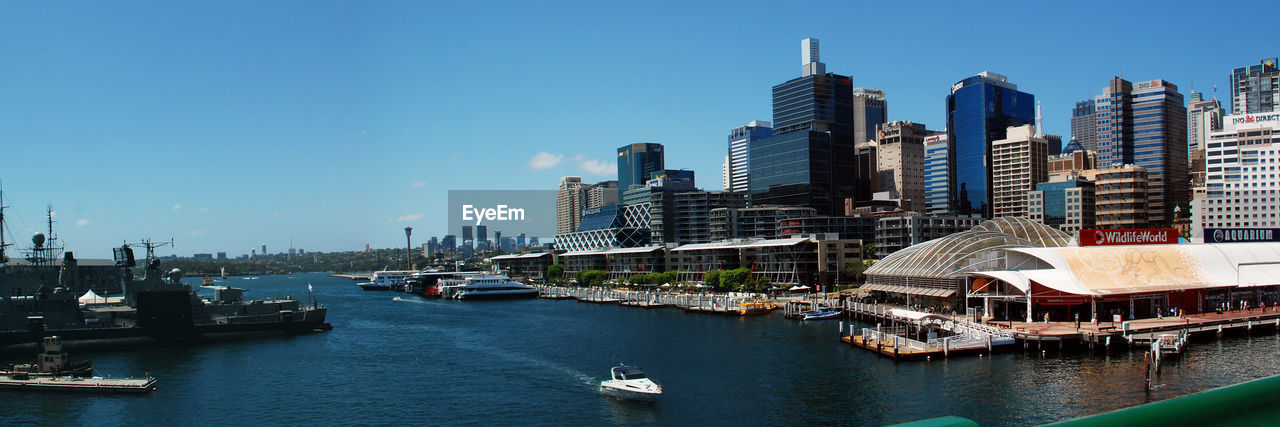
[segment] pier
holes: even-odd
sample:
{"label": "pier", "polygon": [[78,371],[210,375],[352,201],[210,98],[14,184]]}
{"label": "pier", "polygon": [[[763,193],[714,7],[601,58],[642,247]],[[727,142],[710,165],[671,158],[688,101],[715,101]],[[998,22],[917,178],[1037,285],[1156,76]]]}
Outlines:
{"label": "pier", "polygon": [[651,290],[635,290],[613,289],[601,287],[576,288],[552,286],[539,286],[540,297],[550,299],[575,299],[580,302],[603,304],[618,304],[622,306],[645,308],[676,308],[692,313],[716,314],[737,316],[741,314],[739,310],[741,304],[762,299],[761,294],[743,293],[718,294],[714,293],[680,293]]}

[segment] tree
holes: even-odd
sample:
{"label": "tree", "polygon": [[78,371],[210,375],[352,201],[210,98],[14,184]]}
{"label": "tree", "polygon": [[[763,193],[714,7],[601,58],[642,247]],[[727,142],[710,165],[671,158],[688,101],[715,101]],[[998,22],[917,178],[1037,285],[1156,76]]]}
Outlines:
{"label": "tree", "polygon": [[857,259],[851,259],[845,261],[842,271],[844,279],[849,280],[855,283],[861,283],[866,266],[865,260]]}
{"label": "tree", "polygon": [[710,270],[712,271],[707,271],[704,275],[703,281],[705,285],[714,288],[719,288],[721,280],[721,270]]}
{"label": "tree", "polygon": [[875,243],[865,243],[862,248],[862,259],[870,259],[878,258],[877,253],[877,247]]}
{"label": "tree", "polygon": [[546,273],[546,278],[549,283],[558,283],[564,280],[564,274],[565,266],[562,264],[553,264],[548,267]]}

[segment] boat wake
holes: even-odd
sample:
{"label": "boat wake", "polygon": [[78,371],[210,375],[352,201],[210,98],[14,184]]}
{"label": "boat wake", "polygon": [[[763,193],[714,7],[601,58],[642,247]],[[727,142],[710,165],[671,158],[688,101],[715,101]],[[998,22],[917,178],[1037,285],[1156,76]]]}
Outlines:
{"label": "boat wake", "polygon": [[403,298],[399,296],[395,296],[392,301],[407,302],[422,304],[426,304],[428,302],[427,301],[419,299],[409,299]]}

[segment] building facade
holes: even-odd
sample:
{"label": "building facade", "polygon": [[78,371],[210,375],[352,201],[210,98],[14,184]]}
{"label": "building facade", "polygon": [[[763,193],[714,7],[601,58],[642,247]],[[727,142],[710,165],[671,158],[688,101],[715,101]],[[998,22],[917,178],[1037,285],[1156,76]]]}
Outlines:
{"label": "building facade", "polygon": [[1006,128],[1006,138],[992,142],[992,188],[993,212],[995,217],[1027,215],[1027,193],[1034,190],[1036,185],[1048,181],[1048,141],[1041,135],[1037,134],[1033,124]]}
{"label": "building facade", "polygon": [[726,163],[725,182],[724,191],[737,192],[749,192],[748,179],[750,155],[749,150],[752,142],[772,136],[774,132],[769,121],[752,121],[746,125],[732,129],[728,138],[728,157]]}
{"label": "building facade", "polygon": [[[1207,169],[1203,227],[1224,229],[1243,228],[1280,228],[1280,204],[1277,200],[1277,192],[1280,188],[1275,165],[1280,162],[1280,111],[1271,113],[1233,115],[1225,117],[1223,130],[1212,133],[1206,149]],[[1212,237],[1206,234],[1205,238],[1208,242]]]}
{"label": "building facade", "polygon": [[1224,113],[1219,101],[1215,99],[1209,100],[1203,100],[1203,94],[1192,90],[1187,107],[1187,125],[1188,147],[1190,152],[1204,149],[1210,133],[1222,130]]}
{"label": "building facade", "polygon": [[1097,150],[1097,133],[1096,108],[1094,100],[1078,101],[1072,111],[1071,128],[1071,137],[1080,143],[1081,147],[1087,150]]}
{"label": "building facade", "polygon": [[1277,58],[1262,59],[1258,65],[1235,68],[1229,78],[1231,86],[1232,106],[1231,113],[1234,115],[1271,112],[1276,111],[1277,101],[1280,101],[1280,71],[1277,67]]}
{"label": "building facade", "polygon": [[907,211],[925,212],[925,139],[930,135],[924,125],[910,122],[896,121],[879,125],[876,130],[876,140],[877,192],[887,191],[891,193],[891,197],[901,199],[900,209]]}
{"label": "building facade", "polygon": [[812,217],[817,215],[816,210],[808,207],[772,206],[745,208],[719,208],[711,209],[709,213],[710,241],[751,238],[776,238],[780,236],[779,227],[780,221],[791,218]]}
{"label": "building facade", "polygon": [[1073,235],[1081,229],[1095,227],[1096,205],[1095,187],[1093,182],[1082,176],[1072,175],[1054,177],[1048,182],[1037,184],[1035,191],[1028,192],[1027,201],[1027,217],[1033,221],[1054,227]]}
{"label": "building facade", "polygon": [[956,83],[947,99],[948,164],[950,183],[950,211],[962,215],[977,214],[989,219],[994,215],[992,168],[992,142],[1006,138],[1006,128],[1034,123],[1034,95],[1020,91],[1004,76],[986,71]]}
{"label": "building facade", "polygon": [[692,191],[674,193],[671,201],[672,207],[668,213],[663,209],[651,209],[653,237],[654,244],[687,244],[711,242],[711,233],[710,214],[713,209],[737,208],[746,208],[746,193]]}
{"label": "building facade", "polygon": [[927,136],[924,143],[925,153],[925,212],[931,215],[945,215],[950,213],[951,175],[949,171],[949,141],[946,134]]}
{"label": "building facade", "polygon": [[1190,180],[1187,144],[1187,115],[1182,96],[1175,85],[1163,80],[1142,81],[1134,84],[1116,76],[1111,82],[1103,94],[1095,99],[1098,110],[1098,162],[1100,166],[1135,165],[1145,169],[1148,181],[1147,211],[1148,223],[1158,227],[1173,227],[1175,220],[1175,211],[1188,212],[1190,197]]}
{"label": "building facade", "polygon": [[665,168],[663,145],[655,143],[637,143],[621,147],[617,149],[618,175],[618,190],[624,191],[635,186],[642,186],[652,177],[655,172]]}
{"label": "building facade", "polygon": [[980,224],[984,220],[976,216],[938,216],[932,215],[926,216],[915,213],[908,213],[903,215],[882,217],[877,219],[875,230],[875,238],[877,257],[882,258],[909,246],[968,230]]}
{"label": "building facade", "polygon": [[825,72],[825,67],[818,59],[817,40],[805,39],[802,46],[803,76],[773,87],[773,136],[750,143],[748,185],[753,204],[768,204],[814,207],[820,214],[831,215],[843,211],[843,200],[854,196],[857,172],[854,163],[854,154],[852,98],[852,82],[849,77]]}
{"label": "building facade", "polygon": [[853,110],[853,137],[856,143],[876,140],[877,126],[887,122],[887,102],[883,91],[874,89],[862,88],[853,88],[852,92]]}
{"label": "building facade", "polygon": [[1095,225],[1099,228],[1143,228],[1149,226],[1148,215],[1148,173],[1143,167],[1131,165],[1098,168],[1095,180],[1096,208]]}
{"label": "building facade", "polygon": [[[582,183],[581,178],[576,176],[566,176],[561,178],[560,184],[557,191],[557,234],[563,234],[576,231],[581,220],[582,212],[586,207],[586,196],[585,191],[588,186]],[[464,235],[464,242],[471,236]]]}

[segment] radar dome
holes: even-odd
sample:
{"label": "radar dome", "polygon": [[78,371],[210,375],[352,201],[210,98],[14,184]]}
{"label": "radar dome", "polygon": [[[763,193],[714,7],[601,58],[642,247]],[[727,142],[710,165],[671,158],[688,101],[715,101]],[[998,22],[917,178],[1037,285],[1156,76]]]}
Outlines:
{"label": "radar dome", "polygon": [[174,268],[168,272],[169,278],[174,281],[178,281],[182,278],[184,273],[180,268]]}
{"label": "radar dome", "polygon": [[46,239],[46,235],[42,232],[37,232],[33,234],[32,240],[33,244],[37,247],[42,247]]}

